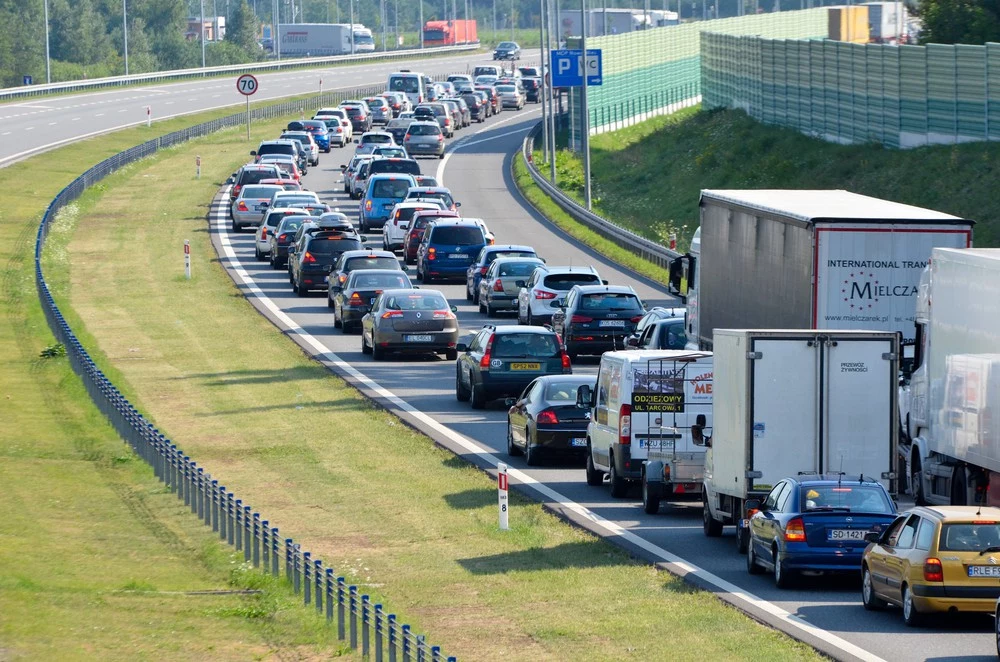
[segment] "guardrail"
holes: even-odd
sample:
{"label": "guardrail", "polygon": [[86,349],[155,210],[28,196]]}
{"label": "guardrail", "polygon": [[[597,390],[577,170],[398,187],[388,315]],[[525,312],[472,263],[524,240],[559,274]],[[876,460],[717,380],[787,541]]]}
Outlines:
{"label": "guardrail", "polygon": [[[397,618],[345,580],[291,538],[283,538],[278,528],[239,498],[167,438],[129,402],[97,366],[61,313],[45,280],[42,265],[43,248],[52,222],[61,209],[79,197],[86,189],[122,167],[169,147],[228,127],[241,126],[246,120],[246,113],[238,113],[155,138],[101,161],[71,182],[51,201],[39,225],[35,246],[35,281],[43,311],[56,339],[64,345],[69,362],[80,377],[94,403],[133,450],[153,468],[154,474],[207,526],[244,556],[245,561],[279,578],[283,574],[306,605],[314,604],[330,625],[336,619],[339,639],[378,662],[386,655],[393,662],[401,655],[403,661],[444,661],[439,646],[429,646],[424,636],[414,634],[409,625],[401,624]],[[303,104],[332,105],[351,96],[366,96],[382,90],[378,86],[322,95],[303,101],[285,102],[252,110],[256,119],[267,119],[298,112]]]}
{"label": "guardrail", "polygon": [[364,62],[374,60],[390,60],[394,58],[478,50],[479,44],[391,51],[350,55],[278,60],[261,63],[252,63],[170,71],[86,80],[68,81],[43,85],[35,85],[12,88],[0,88],[0,102],[21,98],[109,87],[119,87],[134,84],[215,76],[231,73],[261,73],[347,62]]}
{"label": "guardrail", "polygon": [[632,232],[588,210],[563,192],[540,173],[533,162],[532,156],[535,141],[543,129],[540,121],[525,137],[521,150],[530,175],[535,183],[562,209],[576,220],[620,246],[669,271],[669,262],[680,254]]}

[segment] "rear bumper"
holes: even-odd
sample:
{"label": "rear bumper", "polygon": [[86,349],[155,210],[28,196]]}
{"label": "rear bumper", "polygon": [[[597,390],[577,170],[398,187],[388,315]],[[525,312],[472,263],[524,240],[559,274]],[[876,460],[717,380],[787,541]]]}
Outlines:
{"label": "rear bumper", "polygon": [[617,473],[627,480],[634,481],[640,480],[642,476],[642,459],[637,459],[633,460],[631,456],[631,446],[616,444],[612,448],[612,452]]}
{"label": "rear bumper", "polygon": [[439,261],[424,261],[424,273],[433,277],[448,278],[465,278],[467,270],[467,264],[453,266],[447,265],[435,264]]}
{"label": "rear bumper", "polygon": [[411,144],[406,146],[407,153],[412,156],[419,155],[431,155],[438,156],[444,153],[445,148],[443,142],[436,145],[431,145]]}
{"label": "rear bumper", "polygon": [[497,399],[503,397],[514,397],[520,395],[530,382],[538,376],[534,373],[524,376],[509,376],[507,375],[499,376],[484,372],[481,377],[484,390],[488,399]]}
{"label": "rear bumper", "polygon": [[342,322],[360,322],[365,315],[369,312],[370,306],[361,306],[359,307],[343,307],[341,311],[340,318]]}
{"label": "rear bumper", "polygon": [[[557,429],[537,427],[535,437],[536,447],[542,448],[548,451],[557,451],[582,456],[586,455],[586,426],[578,428],[565,427]],[[572,440],[582,440],[582,445],[573,446]]]}
{"label": "rear bumper", "polygon": [[516,310],[518,307],[518,302],[516,297],[503,294],[490,292],[486,302],[495,309],[506,310]]}
{"label": "rear bumper", "polygon": [[849,573],[856,573],[860,572],[864,547],[848,548],[833,548],[823,549],[810,547],[802,543],[788,543],[784,551],[784,557],[787,569],[811,571]]}
{"label": "rear bumper", "polygon": [[[608,336],[604,336],[581,333],[578,335],[570,332],[566,334],[566,343],[571,344],[574,352],[581,354],[601,354],[607,351],[612,351],[618,349],[623,349],[626,347],[625,342],[627,334]],[[579,336],[593,338],[590,340],[586,340],[578,339]]]}

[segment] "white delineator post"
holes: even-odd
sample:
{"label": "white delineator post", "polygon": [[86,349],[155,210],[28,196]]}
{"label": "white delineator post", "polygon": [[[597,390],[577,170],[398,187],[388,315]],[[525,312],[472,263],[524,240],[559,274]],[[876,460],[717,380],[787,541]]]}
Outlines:
{"label": "white delineator post", "polygon": [[191,280],[191,265],[190,248],[190,244],[189,240],[184,240],[184,253],[185,275],[186,279]]}
{"label": "white delineator post", "polygon": [[323,91],[323,81],[321,77],[319,80],[319,95],[322,95]]}
{"label": "white delineator post", "polygon": [[200,179],[201,171],[201,159],[200,155],[196,155],[196,178]]}
{"label": "white delineator post", "polygon": [[507,472],[508,466],[501,462],[498,466],[498,490],[499,512],[499,529],[504,530],[509,530],[508,517],[508,476]]}
{"label": "white delineator post", "polygon": [[151,106],[147,106],[146,108],[147,120],[147,127],[151,127]]}

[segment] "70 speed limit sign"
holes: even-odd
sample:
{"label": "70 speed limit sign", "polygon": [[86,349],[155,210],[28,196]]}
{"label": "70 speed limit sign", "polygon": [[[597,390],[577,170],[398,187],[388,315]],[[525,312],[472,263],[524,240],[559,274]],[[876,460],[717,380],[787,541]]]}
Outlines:
{"label": "70 speed limit sign", "polygon": [[237,88],[238,92],[246,96],[254,95],[258,88],[258,81],[252,74],[242,74],[237,80]]}

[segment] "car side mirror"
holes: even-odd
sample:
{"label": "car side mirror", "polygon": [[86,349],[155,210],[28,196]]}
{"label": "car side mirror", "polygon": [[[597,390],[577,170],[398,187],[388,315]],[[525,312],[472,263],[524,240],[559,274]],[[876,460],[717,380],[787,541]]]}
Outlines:
{"label": "car side mirror", "polygon": [[465,343],[457,343],[456,348],[456,350],[460,352],[464,352],[468,351],[468,345]]}
{"label": "car side mirror", "polygon": [[748,499],[745,503],[745,510],[747,512],[764,510],[762,503],[759,499]]}
{"label": "car side mirror", "polygon": [[626,341],[626,345],[630,347],[638,347],[639,343],[639,338],[635,336],[629,336]]}
{"label": "car side mirror", "polygon": [[519,288],[522,288],[526,286],[526,284],[524,280],[519,280],[515,281],[515,286]]}
{"label": "car side mirror", "polygon": [[577,399],[576,406],[582,408],[589,408],[592,406],[593,390],[589,384],[584,384],[579,386],[577,392]]}
{"label": "car side mirror", "polygon": [[454,202],[456,208],[463,206],[461,202]]}
{"label": "car side mirror", "polygon": [[342,172],[345,171],[346,171],[347,167],[346,165],[341,165],[340,168]]}
{"label": "car side mirror", "polygon": [[235,176],[231,176],[226,180],[225,184],[230,185],[234,184],[235,180]]}
{"label": "car side mirror", "polygon": [[549,304],[551,308],[562,308],[563,306],[562,302],[558,299],[554,300]]}
{"label": "car side mirror", "polygon": [[458,310],[457,306],[452,305],[451,307],[450,305],[450,309],[452,313],[457,313],[458,311]]}
{"label": "car side mirror", "polygon": [[249,152],[251,156],[255,156],[257,155],[257,151],[256,150],[252,150]]}
{"label": "car side mirror", "polygon": [[353,142],[356,144],[360,144],[360,140],[354,140]]}
{"label": "car side mirror", "polygon": [[367,243],[368,239],[366,238],[368,237],[362,236],[359,241],[362,243]]}
{"label": "car side mirror", "polygon": [[260,203],[262,207],[267,208],[265,207],[269,207],[270,203],[269,201],[265,201],[261,203]]}
{"label": "car side mirror", "polygon": [[505,406],[509,407],[513,407],[513,406],[518,403],[516,398],[506,398],[504,401]]}
{"label": "car side mirror", "polygon": [[606,286],[609,285],[609,281],[605,279],[602,279],[601,283]]}
{"label": "car side mirror", "polygon": [[287,250],[288,250],[288,253],[291,254],[295,252],[295,247],[294,245],[290,245]]}
{"label": "car side mirror", "polygon": [[867,543],[878,543],[881,536],[881,532],[867,532],[864,536],[864,541]]}

